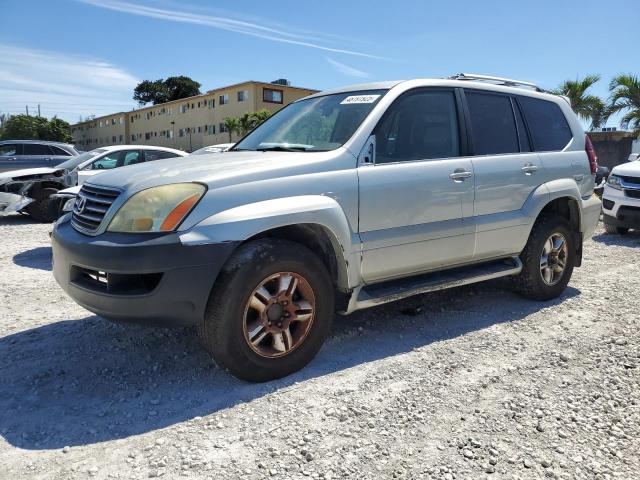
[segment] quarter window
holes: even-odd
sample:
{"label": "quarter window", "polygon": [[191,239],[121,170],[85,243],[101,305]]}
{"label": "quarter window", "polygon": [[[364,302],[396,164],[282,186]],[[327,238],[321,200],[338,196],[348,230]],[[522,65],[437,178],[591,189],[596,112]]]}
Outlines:
{"label": "quarter window", "polygon": [[486,155],[512,153],[519,152],[518,135],[511,100],[508,96],[465,91],[466,97],[469,109],[473,136],[474,155]]}
{"label": "quarter window", "polygon": [[12,156],[21,154],[21,149],[19,144],[2,144],[4,145],[0,145],[0,156]]}
{"label": "quarter window", "polygon": [[572,138],[572,133],[564,115],[558,105],[552,102],[531,97],[519,96],[518,100],[523,110],[524,116],[530,129],[533,146],[536,151],[554,151],[563,150]]}
{"label": "quarter window", "polygon": [[455,98],[452,91],[423,91],[406,95],[397,100],[390,108],[381,122],[376,129],[376,163],[387,163],[403,161],[456,157],[460,155],[458,121]]}

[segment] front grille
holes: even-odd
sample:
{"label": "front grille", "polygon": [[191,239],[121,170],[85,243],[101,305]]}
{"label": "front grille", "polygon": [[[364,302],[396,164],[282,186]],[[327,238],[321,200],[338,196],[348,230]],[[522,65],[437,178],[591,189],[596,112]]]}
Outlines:
{"label": "front grille", "polygon": [[640,199],[640,190],[628,189],[623,190],[625,191],[626,196],[631,198]]}
{"label": "front grille", "polygon": [[637,186],[637,188],[640,188],[640,177],[626,176],[621,176],[622,180],[623,180],[627,183],[632,184],[634,184],[634,187]]}
{"label": "front grille", "polygon": [[119,190],[84,184],[81,189],[75,202],[72,217],[72,225],[79,231],[91,233],[95,232],[99,227],[105,215],[113,203],[120,194]]}

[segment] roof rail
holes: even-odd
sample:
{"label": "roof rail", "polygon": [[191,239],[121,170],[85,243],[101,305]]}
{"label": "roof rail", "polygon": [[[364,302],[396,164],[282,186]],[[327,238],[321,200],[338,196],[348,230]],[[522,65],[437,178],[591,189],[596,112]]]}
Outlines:
{"label": "roof rail", "polygon": [[447,77],[447,79],[457,80],[480,81],[492,82],[493,84],[515,87],[526,87],[531,88],[538,92],[543,92],[548,93],[543,89],[536,85],[530,82],[526,82],[518,80],[511,79],[493,76],[465,73],[461,73]]}

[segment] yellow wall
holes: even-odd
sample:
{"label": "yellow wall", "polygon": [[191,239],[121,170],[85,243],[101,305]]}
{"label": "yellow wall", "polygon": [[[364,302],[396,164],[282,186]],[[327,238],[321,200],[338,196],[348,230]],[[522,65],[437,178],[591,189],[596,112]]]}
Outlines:
{"label": "yellow wall", "polygon": [[[229,134],[220,132],[220,126],[226,117],[238,117],[245,113],[265,109],[274,112],[291,102],[317,92],[316,90],[250,81],[210,91],[201,95],[127,112],[114,114],[71,126],[71,132],[78,149],[87,150],[117,143],[155,145],[181,149],[187,151],[192,151],[204,146],[229,142]],[[282,103],[265,102],[263,94],[265,89],[282,91]],[[228,95],[228,103],[221,105],[219,100],[222,95]],[[244,101],[239,101],[238,92],[247,92]],[[112,125],[112,118],[116,118],[116,125]],[[121,134],[125,140],[120,143]],[[237,141],[235,134],[231,141]],[[114,135],[118,141],[112,142]],[[120,117],[125,118],[121,124]],[[216,129],[213,134],[212,125]]]}

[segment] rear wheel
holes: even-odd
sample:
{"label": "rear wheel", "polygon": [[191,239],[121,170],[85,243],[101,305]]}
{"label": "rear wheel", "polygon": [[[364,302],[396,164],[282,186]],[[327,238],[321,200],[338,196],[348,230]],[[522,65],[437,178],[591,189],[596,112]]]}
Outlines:
{"label": "rear wheel", "polygon": [[565,289],[571,277],[575,262],[575,248],[572,231],[568,222],[563,217],[556,215],[541,217],[536,223],[533,228],[528,241],[520,257],[523,263],[523,270],[517,278],[517,289],[525,297],[537,300],[548,300],[558,297]]}
{"label": "rear wheel", "polygon": [[50,196],[58,191],[53,188],[44,188],[39,191],[34,202],[28,205],[25,209],[28,214],[36,221],[46,223],[50,223],[56,220],[57,218],[50,207],[51,200]]}
{"label": "rear wheel", "polygon": [[242,245],[223,269],[214,287],[200,331],[204,345],[219,364],[241,379],[259,382],[280,378],[298,370],[307,364],[317,353],[329,332],[334,312],[334,294],[330,277],[324,265],[316,255],[300,244],[278,239],[262,239]]}
{"label": "rear wheel", "polygon": [[628,233],[629,229],[629,228],[624,227],[620,227],[613,225],[605,223],[604,224],[604,228],[606,233],[611,234],[617,234],[624,235]]}

